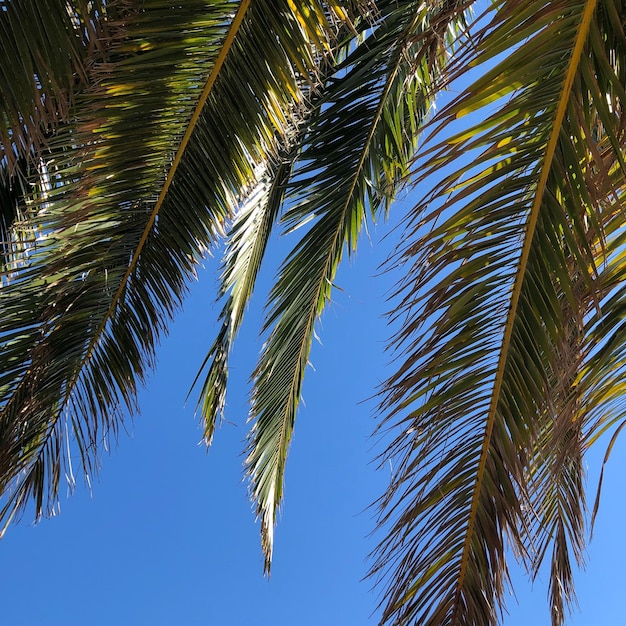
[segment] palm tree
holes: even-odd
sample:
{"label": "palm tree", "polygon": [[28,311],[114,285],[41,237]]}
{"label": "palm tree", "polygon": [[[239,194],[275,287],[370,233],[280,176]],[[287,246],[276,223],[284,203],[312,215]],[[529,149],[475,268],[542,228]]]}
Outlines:
{"label": "palm tree", "polygon": [[[37,518],[54,510],[62,474],[71,474],[69,453],[77,449],[87,475],[96,470],[97,453],[135,407],[136,388],[154,365],[154,351],[206,252],[225,240],[219,331],[198,377],[207,445],[223,412],[230,350],[274,231],[295,239],[271,292],[263,331],[268,337],[254,373],[246,471],[261,526],[266,571],[270,569],[276,511],[281,501],[285,464],[316,320],[330,297],[338,262],[355,248],[362,229],[387,213],[399,188],[410,180],[420,201],[405,217],[401,247],[388,263],[404,276],[392,298],[391,320],[400,329],[390,343],[398,368],[380,390],[380,429],[387,444],[380,458],[396,468],[388,491],[379,498],[379,541],[371,573],[383,588],[384,624],[486,625],[500,622],[509,552],[518,554],[533,576],[549,558],[552,622],[561,625],[573,596],[572,559],[581,563],[586,531],[583,455],[603,432],[621,430],[624,353],[624,237],[626,36],[624,4],[613,0],[498,0],[473,12],[470,0],[339,0],[335,1],[251,0],[0,0],[0,53],[0,192],[2,247],[0,418],[0,487],[4,528],[32,502]],[[435,96],[460,83],[462,91],[435,110]]]}

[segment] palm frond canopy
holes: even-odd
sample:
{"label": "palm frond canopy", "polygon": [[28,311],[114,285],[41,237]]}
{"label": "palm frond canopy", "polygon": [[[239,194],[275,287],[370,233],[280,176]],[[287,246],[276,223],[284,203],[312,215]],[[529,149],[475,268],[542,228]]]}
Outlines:
{"label": "palm frond canopy", "polygon": [[[481,626],[499,623],[507,577],[507,547],[520,554],[533,576],[549,557],[552,621],[561,625],[573,594],[572,559],[581,563],[585,536],[584,452],[604,431],[623,420],[624,328],[624,195],[625,9],[612,0],[499,0],[469,25],[470,0],[307,0],[186,0],[173,4],[164,0],[0,0],[0,183],[1,284],[0,289],[0,517],[5,525],[32,501],[37,517],[53,510],[71,446],[78,448],[86,474],[96,471],[98,450],[116,433],[125,412],[135,410],[136,389],[153,366],[155,346],[179,305],[202,257],[224,236],[220,328],[199,375],[205,438],[209,444],[225,405],[229,353],[275,231],[296,240],[278,272],[262,330],[267,339],[254,372],[246,470],[261,529],[266,571],[270,569],[276,513],[282,499],[285,464],[317,320],[331,296],[339,262],[355,249],[362,230],[386,214],[399,188],[412,177],[421,201],[407,214],[402,245],[389,265],[403,276],[393,299],[392,325],[400,327],[391,344],[398,368],[381,390],[381,429],[390,443],[380,457],[396,468],[390,488],[379,500],[381,536],[371,572],[383,585],[383,623]],[[452,83],[462,92],[436,113],[434,97]]]}

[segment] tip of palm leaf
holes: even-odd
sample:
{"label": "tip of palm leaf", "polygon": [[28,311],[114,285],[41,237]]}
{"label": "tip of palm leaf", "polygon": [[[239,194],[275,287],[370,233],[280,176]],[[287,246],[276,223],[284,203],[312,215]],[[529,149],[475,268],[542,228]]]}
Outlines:
{"label": "tip of palm leaf", "polygon": [[209,412],[203,409],[202,414],[202,421],[204,425],[203,441],[207,448],[211,446],[217,425],[222,423],[223,417],[223,411],[215,410]]}
{"label": "tip of palm leaf", "polygon": [[271,521],[264,515],[261,522],[261,540],[264,557],[264,574],[269,578],[271,571],[274,537],[274,516],[272,511],[271,517]]}
{"label": "tip of palm leaf", "polygon": [[211,447],[213,441],[214,431],[212,429],[210,433],[205,432],[202,439],[202,443],[206,446],[207,449]]}
{"label": "tip of palm leaf", "polygon": [[277,504],[274,500],[273,495],[274,488],[272,484],[269,496],[264,502],[260,502],[257,510],[260,514],[261,528],[261,544],[264,557],[264,574],[269,577],[271,572],[271,568],[273,552],[274,538],[274,530],[276,518],[276,508]]}

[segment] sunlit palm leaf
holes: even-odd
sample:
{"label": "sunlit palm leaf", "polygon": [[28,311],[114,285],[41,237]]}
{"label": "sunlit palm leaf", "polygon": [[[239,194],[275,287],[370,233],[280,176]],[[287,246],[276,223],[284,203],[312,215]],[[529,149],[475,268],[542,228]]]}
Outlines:
{"label": "sunlit palm leaf", "polygon": [[258,273],[282,202],[284,186],[291,169],[292,161],[279,165],[272,182],[262,180],[249,199],[245,202],[236,216],[228,237],[222,278],[221,295],[228,297],[220,314],[222,326],[203,364],[197,379],[208,364],[208,369],[202,386],[199,403],[204,424],[204,436],[207,446],[211,444],[217,421],[223,416],[228,378],[228,357],[238,329],[243,319],[246,306],[252,294]]}
{"label": "sunlit palm leaf", "polygon": [[[386,582],[384,620],[390,623],[481,625],[498,623],[506,576],[505,535],[536,571],[549,543],[553,543],[552,586],[553,623],[562,624],[564,606],[571,598],[570,550],[580,560],[583,539],[582,457],[585,426],[601,410],[597,383],[581,375],[593,360],[595,307],[606,297],[605,266],[614,247],[606,234],[619,232],[624,222],[618,203],[624,184],[622,123],[614,112],[622,109],[623,41],[621,19],[610,2],[497,2],[493,21],[470,40],[477,45],[459,60],[459,73],[508,49],[507,57],[485,73],[439,116],[446,139],[430,154],[429,176],[451,163],[456,171],[442,180],[413,217],[408,228],[412,240],[398,257],[406,276],[398,290],[400,330],[395,341],[401,366],[385,387],[383,404],[394,438],[383,458],[392,460],[395,471],[389,493],[381,500],[381,523],[387,533],[378,549],[375,570]],[[455,135],[447,132],[456,118],[475,111],[484,121]],[[602,357],[603,374],[623,368],[620,354]],[[599,137],[593,125],[602,126],[604,162],[599,161]],[[477,149],[470,164],[460,156]],[[502,105],[497,100],[509,94],[511,99]],[[590,63],[600,80],[587,70]]]}
{"label": "sunlit palm leaf", "polygon": [[276,512],[282,498],[284,470],[316,321],[330,297],[336,270],[345,248],[354,251],[360,231],[368,218],[387,206],[405,176],[416,145],[418,130],[430,107],[433,95],[447,58],[447,48],[462,20],[463,3],[427,4],[410,2],[377,2],[378,13],[356,24],[362,35],[358,44],[348,46],[320,101],[287,193],[288,208],[282,221],[293,230],[313,219],[312,225],[287,258],[270,297],[270,308],[264,330],[271,330],[255,372],[251,417],[254,421],[250,437],[246,463],[251,482],[251,491],[260,518],[266,569],[270,568]]}

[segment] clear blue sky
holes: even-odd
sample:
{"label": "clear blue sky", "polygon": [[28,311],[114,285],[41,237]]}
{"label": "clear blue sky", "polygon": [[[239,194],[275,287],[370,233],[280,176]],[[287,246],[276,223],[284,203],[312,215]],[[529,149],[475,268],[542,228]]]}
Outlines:
{"label": "clear blue sky", "polygon": [[[92,497],[80,482],[75,496],[62,499],[62,515],[33,527],[26,520],[11,529],[0,544],[0,585],[3,601],[0,623],[5,626],[119,626],[131,625],[338,626],[375,623],[376,599],[364,577],[367,555],[374,545],[370,504],[384,488],[389,472],[375,471],[371,439],[373,402],[365,402],[383,376],[386,357],[381,350],[387,333],[380,316],[385,309],[384,296],[393,278],[372,279],[391,242],[378,241],[387,230],[383,225],[373,234],[374,244],[364,241],[355,261],[345,264],[339,280],[341,287],[323,320],[319,333],[323,346],[316,343],[304,386],[305,406],[300,410],[287,469],[286,501],[277,531],[273,574],[269,581],[263,578],[258,533],[241,474],[248,392],[247,380],[261,345],[257,333],[263,289],[256,300],[234,354],[226,420],[207,456],[192,403],[182,407],[188,386],[213,336],[218,308],[214,303],[216,262],[210,262],[159,353],[159,368],[141,395],[142,415],[127,423],[130,438],[122,434],[118,447],[104,457],[100,478],[94,481]],[[586,572],[577,575],[580,609],[569,622],[574,626],[623,625],[623,566],[626,550],[622,480],[625,467],[622,441],[608,467],[603,502]],[[511,597],[505,626],[550,625],[546,601],[547,579],[537,581],[532,594],[524,580],[517,590],[518,603]],[[590,490],[595,489],[597,470],[590,466]]]}

